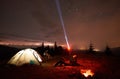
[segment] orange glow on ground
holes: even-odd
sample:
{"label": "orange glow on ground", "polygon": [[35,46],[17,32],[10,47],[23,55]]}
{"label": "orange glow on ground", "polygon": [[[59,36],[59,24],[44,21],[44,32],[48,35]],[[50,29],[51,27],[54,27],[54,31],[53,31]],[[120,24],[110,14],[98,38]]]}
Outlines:
{"label": "orange glow on ground", "polygon": [[91,78],[94,74],[90,69],[86,70],[88,69],[81,69],[81,73],[86,77],[91,76]]}

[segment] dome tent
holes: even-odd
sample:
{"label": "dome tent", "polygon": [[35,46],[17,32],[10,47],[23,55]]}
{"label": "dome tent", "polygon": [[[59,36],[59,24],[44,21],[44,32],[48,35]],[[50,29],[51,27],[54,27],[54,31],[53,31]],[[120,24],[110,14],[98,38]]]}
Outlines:
{"label": "dome tent", "polygon": [[11,58],[8,62],[8,64],[12,64],[18,66],[20,66],[24,64],[33,64],[40,65],[40,64],[42,61],[42,56],[39,55],[35,50],[28,48],[29,49],[25,49],[20,51]]}

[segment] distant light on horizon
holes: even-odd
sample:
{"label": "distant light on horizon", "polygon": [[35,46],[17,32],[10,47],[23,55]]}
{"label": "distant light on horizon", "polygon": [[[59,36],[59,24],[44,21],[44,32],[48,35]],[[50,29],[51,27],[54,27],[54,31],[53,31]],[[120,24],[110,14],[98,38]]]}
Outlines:
{"label": "distant light on horizon", "polygon": [[[88,49],[84,47],[80,47],[79,50],[86,50]],[[97,48],[94,48],[94,52],[95,51],[97,52],[101,50]]]}
{"label": "distant light on horizon", "polygon": [[78,48],[81,50],[87,50],[85,49],[87,48],[83,47]]}
{"label": "distant light on horizon", "polygon": [[[28,47],[37,47],[41,46],[43,42],[33,42],[29,41],[31,42],[27,41],[28,42],[24,41],[16,41],[11,40],[7,41],[0,41],[0,45],[3,45],[15,47],[21,47],[19,48],[23,47],[21,48]],[[54,43],[50,42],[44,42],[44,46],[48,46],[53,47],[54,45]],[[56,45],[61,46],[66,49],[67,48],[66,44],[58,44]]]}
{"label": "distant light on horizon", "polygon": [[96,48],[93,50],[97,52],[101,50]]}
{"label": "distant light on horizon", "polygon": [[[0,45],[4,45],[17,46],[38,46],[42,45],[42,42],[32,42],[26,41],[28,42],[24,41],[2,41],[1,40]],[[54,43],[48,42],[44,42],[44,45],[47,46],[54,46]]]}

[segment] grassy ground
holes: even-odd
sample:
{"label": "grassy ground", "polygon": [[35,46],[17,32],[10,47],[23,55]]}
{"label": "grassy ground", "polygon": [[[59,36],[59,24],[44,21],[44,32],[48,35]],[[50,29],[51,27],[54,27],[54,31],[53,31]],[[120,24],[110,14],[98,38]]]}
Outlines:
{"label": "grassy ground", "polygon": [[[58,67],[54,67],[54,65],[59,59],[59,57],[55,57],[47,62],[46,63],[42,63],[42,66],[38,66],[32,65],[34,66],[28,65],[19,67],[11,66],[6,65],[4,66],[1,65],[0,70],[0,79],[120,79],[120,74],[119,76],[120,70],[120,57],[114,56],[97,55],[82,54],[78,54],[78,64],[79,62],[80,66],[66,66]],[[81,69],[90,69],[95,73],[94,76],[95,77],[89,78],[82,77],[82,76],[80,72]],[[65,59],[68,64],[68,57],[65,58]]]}

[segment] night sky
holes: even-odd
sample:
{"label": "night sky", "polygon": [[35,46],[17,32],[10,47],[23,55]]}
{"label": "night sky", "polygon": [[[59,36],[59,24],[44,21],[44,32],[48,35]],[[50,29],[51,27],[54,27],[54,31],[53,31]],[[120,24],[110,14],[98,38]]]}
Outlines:
{"label": "night sky", "polygon": [[[90,42],[92,42],[95,48],[103,48],[107,45],[106,44],[110,45],[110,47],[116,47],[120,46],[120,0],[60,0],[60,4],[64,22],[66,30],[70,45],[74,48],[78,48],[83,47],[87,48],[88,47]],[[0,0],[0,11],[1,9],[0,16],[0,36],[1,38],[9,36],[19,38],[25,39],[36,40],[52,42],[57,42],[60,44],[66,44],[63,31],[58,13],[56,5],[55,0]]]}

